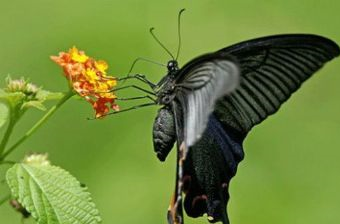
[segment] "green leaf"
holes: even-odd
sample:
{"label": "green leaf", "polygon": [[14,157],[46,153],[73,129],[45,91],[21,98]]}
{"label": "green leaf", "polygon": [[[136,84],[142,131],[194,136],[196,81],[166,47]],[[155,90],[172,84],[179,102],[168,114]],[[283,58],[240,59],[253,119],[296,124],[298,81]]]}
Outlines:
{"label": "green leaf", "polygon": [[66,171],[56,166],[51,165],[44,155],[33,155],[26,158],[24,162],[16,164],[11,168],[7,172],[6,178],[12,192],[13,197],[26,209],[39,224],[96,224],[102,222],[98,212],[86,188],[82,187],[80,183],[71,175]]}
{"label": "green leaf", "polygon": [[9,93],[2,91],[0,91],[0,102],[2,102],[8,104],[10,107],[15,108],[15,106],[21,103],[25,97],[25,94],[24,94],[20,92]]}
{"label": "green leaf", "polygon": [[40,101],[57,100],[61,99],[64,95],[64,93],[58,92],[52,92],[40,89],[37,93],[36,98]]}
{"label": "green leaf", "polygon": [[3,89],[0,89],[0,99],[3,98],[6,93]]}
{"label": "green leaf", "polygon": [[0,102],[0,128],[5,124],[9,116],[9,108],[7,107],[8,106]]}
{"label": "green leaf", "polygon": [[22,106],[22,108],[31,108],[31,107],[44,111],[46,110],[46,108],[43,104],[42,102],[38,101],[27,101],[29,102],[25,102]]}

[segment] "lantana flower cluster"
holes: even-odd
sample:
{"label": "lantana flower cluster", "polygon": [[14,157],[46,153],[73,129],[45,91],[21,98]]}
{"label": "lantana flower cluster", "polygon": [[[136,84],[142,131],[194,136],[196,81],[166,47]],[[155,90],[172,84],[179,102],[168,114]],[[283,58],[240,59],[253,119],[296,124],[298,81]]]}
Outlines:
{"label": "lantana flower cluster", "polygon": [[67,52],[60,52],[58,56],[51,56],[51,59],[63,68],[65,76],[69,81],[72,88],[82,97],[91,104],[95,111],[96,118],[102,117],[112,110],[117,111],[119,110],[119,106],[114,101],[118,98],[113,91],[114,88],[117,84],[117,78],[107,75],[108,64],[102,60],[96,60],[86,55],[84,51],[81,51],[74,47]]}

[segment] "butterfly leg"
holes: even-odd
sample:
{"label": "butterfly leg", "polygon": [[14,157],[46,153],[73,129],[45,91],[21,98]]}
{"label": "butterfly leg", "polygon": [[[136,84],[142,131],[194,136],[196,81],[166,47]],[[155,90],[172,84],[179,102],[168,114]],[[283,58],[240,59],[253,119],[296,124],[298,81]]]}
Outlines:
{"label": "butterfly leg", "polygon": [[141,57],[139,57],[135,59],[132,64],[128,73],[129,74],[131,73],[134,67],[138,61],[143,61],[147,62],[161,66],[166,67],[166,65],[155,61],[147,58]]}
{"label": "butterfly leg", "polygon": [[143,99],[148,99],[154,102],[154,103],[158,103],[157,102],[155,99],[148,95],[144,96],[133,97],[125,98],[117,98],[117,100],[124,101],[134,100]]}
{"label": "butterfly leg", "polygon": [[156,103],[145,103],[147,104],[142,104],[134,106],[124,109],[117,111],[113,111],[115,112],[108,113],[99,117],[93,118],[88,118],[88,120],[95,120],[99,118],[102,118],[106,116],[120,113],[132,110],[141,108],[150,106],[157,105]]}
{"label": "butterfly leg", "polygon": [[152,89],[156,88],[157,85],[148,80],[145,75],[140,74],[130,75],[130,74],[125,77],[117,79],[119,80],[117,81],[124,81],[130,79],[136,79],[146,84]]}
{"label": "butterfly leg", "polygon": [[134,85],[130,85],[126,86],[120,87],[110,90],[115,92],[117,91],[129,88],[132,88],[137,89],[143,92],[147,93],[151,95],[155,95],[155,93],[148,90],[146,90],[138,86]]}
{"label": "butterfly leg", "polygon": [[149,106],[156,105],[156,103],[145,103],[147,104],[143,104],[137,105],[132,107],[117,111],[112,112],[105,115],[105,116],[113,114],[115,114],[128,111],[141,108]]}

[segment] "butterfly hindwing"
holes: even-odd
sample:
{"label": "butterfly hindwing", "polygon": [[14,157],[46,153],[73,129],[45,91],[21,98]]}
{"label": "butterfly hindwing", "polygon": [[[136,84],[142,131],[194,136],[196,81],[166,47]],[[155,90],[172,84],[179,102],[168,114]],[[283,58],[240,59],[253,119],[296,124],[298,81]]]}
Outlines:
{"label": "butterfly hindwing", "polygon": [[176,140],[177,145],[176,166],[175,190],[174,192],[169,205],[167,217],[169,224],[184,224],[183,215],[182,201],[183,183],[184,183],[183,176],[183,158],[182,153],[184,145],[183,124],[183,112],[179,103],[174,100],[171,105],[173,112],[174,120],[175,124]]}
{"label": "butterfly hindwing", "polygon": [[188,215],[192,217],[197,217],[207,213],[209,222],[214,222],[221,221],[225,224],[229,223],[226,208],[229,197],[228,189],[231,178],[236,174],[238,164],[243,158],[243,153],[242,140],[227,131],[216,118],[214,114],[210,115],[208,124],[201,138],[192,146],[184,163],[184,191],[186,194],[184,202],[184,207]]}
{"label": "butterfly hindwing", "polygon": [[[190,149],[187,156],[184,161],[182,154],[184,145],[183,136],[183,121],[181,118],[182,111],[179,105],[174,102],[173,105],[175,118],[177,116],[176,122],[178,141],[176,183],[175,191],[169,208],[168,219],[170,224],[182,224],[183,220],[182,201],[184,201],[184,207],[187,214],[192,217],[197,217],[207,213],[210,222],[214,222],[221,221],[225,224],[229,223],[226,211],[226,206],[229,199],[229,195],[228,191],[231,178],[236,174],[238,163],[242,160],[244,156],[242,144],[243,139],[239,138],[235,132],[225,129],[213,114],[209,116],[209,120],[206,128],[202,136]],[[185,192],[185,199],[182,198],[182,192]]]}

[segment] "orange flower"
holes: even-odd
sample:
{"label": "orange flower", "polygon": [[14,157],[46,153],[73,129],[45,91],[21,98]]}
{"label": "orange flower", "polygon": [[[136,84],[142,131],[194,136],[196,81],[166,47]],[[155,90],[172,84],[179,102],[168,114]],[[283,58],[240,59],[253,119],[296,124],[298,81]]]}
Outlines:
{"label": "orange flower", "polygon": [[67,52],[60,52],[58,56],[51,56],[51,59],[63,68],[66,77],[69,81],[72,88],[81,96],[90,103],[96,112],[96,118],[102,117],[112,110],[119,111],[119,106],[115,102],[117,97],[112,90],[117,84],[116,78],[107,75],[106,71],[108,68],[107,62],[100,60],[96,61],[96,60],[86,55],[84,51],[79,51],[75,46]]}

